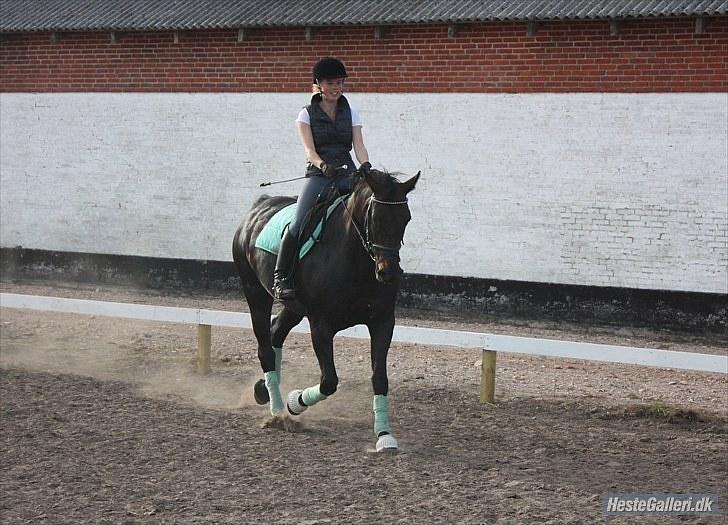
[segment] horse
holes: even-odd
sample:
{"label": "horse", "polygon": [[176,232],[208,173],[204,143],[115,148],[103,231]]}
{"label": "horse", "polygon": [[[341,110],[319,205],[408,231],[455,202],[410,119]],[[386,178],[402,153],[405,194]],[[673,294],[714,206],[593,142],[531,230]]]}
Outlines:
{"label": "horse", "polygon": [[389,421],[387,358],[395,324],[395,306],[402,273],[399,254],[406,227],[411,218],[407,197],[418,181],[421,172],[403,182],[392,174],[374,169],[357,171],[349,198],[332,211],[314,249],[297,262],[294,276],[296,300],[284,302],[278,314],[271,320],[272,307],[274,302],[272,288],[276,255],[255,247],[259,234],[276,212],[295,202],[295,198],[263,195],[254,203],[235,233],[232,246],[233,258],[249,308],[260,364],[265,376],[254,385],[254,396],[259,405],[269,404],[271,417],[283,417],[284,410],[280,387],[280,379],[283,344],[288,334],[304,317],[308,317],[312,344],[321,372],[319,385],[290,391],[286,401],[288,413],[295,416],[335,393],[338,385],[333,340],[337,332],[358,324],[366,325],[370,334],[374,423],[377,451],[397,451],[398,443],[392,433]]}

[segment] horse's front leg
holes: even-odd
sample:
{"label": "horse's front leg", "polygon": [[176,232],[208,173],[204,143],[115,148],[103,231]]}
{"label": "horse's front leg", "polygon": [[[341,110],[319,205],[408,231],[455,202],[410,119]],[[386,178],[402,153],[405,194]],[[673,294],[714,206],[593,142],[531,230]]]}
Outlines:
{"label": "horse's front leg", "polygon": [[374,421],[374,432],[377,437],[376,451],[386,451],[395,451],[399,448],[397,441],[392,434],[389,419],[389,408],[387,366],[387,358],[394,327],[394,316],[368,324],[371,341],[372,381],[374,397],[373,401]]}
{"label": "horse's front leg", "polygon": [[288,411],[293,415],[299,415],[309,407],[325,399],[337,391],[338,378],[334,364],[333,345],[334,331],[330,329],[325,322],[315,322],[311,321],[311,336],[314,349],[321,371],[320,383],[304,390],[294,390],[289,392],[287,402]]}

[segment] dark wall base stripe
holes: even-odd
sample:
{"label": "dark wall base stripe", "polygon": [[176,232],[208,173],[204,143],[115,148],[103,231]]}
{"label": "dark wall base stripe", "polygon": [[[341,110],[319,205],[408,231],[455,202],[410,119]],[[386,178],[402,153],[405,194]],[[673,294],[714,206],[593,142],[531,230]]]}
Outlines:
{"label": "dark wall base stripe", "polygon": [[[698,333],[728,334],[728,295],[702,293],[568,285],[412,274],[404,276],[399,304],[406,307],[445,312],[449,314],[523,319],[599,323],[624,326],[664,329]],[[174,290],[208,290],[215,293],[240,294],[240,284],[232,262],[169,259],[114,255],[46,251],[20,248],[0,248],[0,277],[4,280],[48,280],[111,284]]]}

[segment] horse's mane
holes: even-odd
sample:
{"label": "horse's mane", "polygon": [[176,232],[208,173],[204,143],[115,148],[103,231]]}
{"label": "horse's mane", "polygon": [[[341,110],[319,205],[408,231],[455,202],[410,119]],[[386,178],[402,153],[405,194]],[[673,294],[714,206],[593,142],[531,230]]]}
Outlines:
{"label": "horse's mane", "polygon": [[[403,174],[396,172],[391,172],[378,170],[371,168],[369,174],[373,177],[381,184],[389,188],[394,188],[394,185],[400,181],[398,177]],[[362,195],[362,197],[367,198],[372,194],[372,190],[366,182],[364,176],[357,176],[355,183],[352,190],[352,195]]]}

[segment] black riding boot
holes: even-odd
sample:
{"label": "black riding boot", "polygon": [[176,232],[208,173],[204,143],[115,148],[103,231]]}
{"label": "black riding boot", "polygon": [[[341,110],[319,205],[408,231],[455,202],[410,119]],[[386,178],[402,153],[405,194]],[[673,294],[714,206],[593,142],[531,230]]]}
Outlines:
{"label": "black riding boot", "polygon": [[282,238],[274,272],[274,280],[273,289],[274,297],[279,300],[291,300],[295,298],[295,293],[292,282],[292,272],[297,256],[298,245],[297,238],[293,236],[286,230]]}

